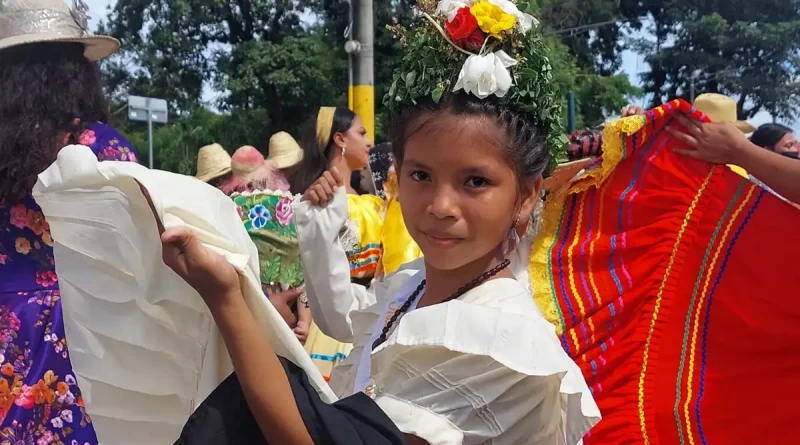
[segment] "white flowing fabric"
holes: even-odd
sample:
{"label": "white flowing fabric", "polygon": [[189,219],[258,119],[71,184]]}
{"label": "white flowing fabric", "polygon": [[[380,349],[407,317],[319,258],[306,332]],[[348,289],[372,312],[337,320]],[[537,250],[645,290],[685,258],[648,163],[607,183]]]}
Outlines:
{"label": "white flowing fabric", "polygon": [[162,262],[160,238],[155,218],[138,184],[147,189],[158,215],[165,227],[190,226],[205,245],[223,255],[241,274],[247,304],[278,354],[304,369],[325,402],[337,400],[298,341],[260,289],[258,253],[243,226],[232,201],[216,189],[193,178],[149,169],[130,162],[99,162],[87,146],[67,146],[60,151],[56,162],[40,175],[33,193],[51,227],[66,331],[74,371],[101,445],[173,444],[195,407],[233,370],[210,314],[200,296]]}

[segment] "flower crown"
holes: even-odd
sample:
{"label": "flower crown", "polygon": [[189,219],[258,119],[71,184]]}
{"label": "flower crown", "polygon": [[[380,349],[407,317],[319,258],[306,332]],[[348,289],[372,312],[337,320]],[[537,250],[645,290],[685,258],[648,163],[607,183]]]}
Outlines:
{"label": "flower crown", "polygon": [[538,29],[540,24],[535,18],[517,7],[524,1],[496,0],[421,0],[417,4],[417,21],[408,28],[398,25],[389,27],[404,48],[405,56],[394,74],[391,86],[383,101],[390,110],[396,111],[415,106],[419,101],[429,99],[439,102],[445,93],[462,91],[482,99],[494,96],[508,108],[525,115],[547,130],[547,142],[554,163],[563,156],[567,141],[560,121],[562,105],[552,80],[552,68],[547,57],[548,50]]}

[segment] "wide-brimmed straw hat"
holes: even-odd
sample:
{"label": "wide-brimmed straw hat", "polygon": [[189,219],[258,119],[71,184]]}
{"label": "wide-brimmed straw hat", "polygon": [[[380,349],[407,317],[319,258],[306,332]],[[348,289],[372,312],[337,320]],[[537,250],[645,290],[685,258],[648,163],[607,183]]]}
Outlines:
{"label": "wide-brimmed straw hat", "polygon": [[[63,0],[8,0],[4,8],[0,1],[0,50],[27,44],[50,42],[70,42],[83,44],[85,48],[84,56],[92,62],[109,57],[119,48],[120,42],[112,37],[92,35],[88,30],[88,6],[81,0],[72,0],[72,7],[67,6]],[[0,54],[0,64],[3,58]]]}
{"label": "wide-brimmed straw hat", "polygon": [[255,148],[251,146],[242,146],[233,154],[231,166],[235,176],[243,177],[259,169],[263,165],[265,160],[262,154]]}
{"label": "wide-brimmed straw hat", "polygon": [[269,148],[269,154],[267,160],[273,163],[279,169],[285,169],[296,165],[302,161],[303,157],[303,151],[294,138],[289,134],[285,132],[279,132],[270,137]]}
{"label": "wide-brimmed straw hat", "polygon": [[201,148],[198,153],[197,170],[196,178],[204,182],[209,182],[231,172],[232,158],[220,144],[212,144]]}
{"label": "wide-brimmed straw hat", "polygon": [[693,105],[695,109],[705,114],[710,118],[712,122],[719,123],[727,122],[732,123],[740,130],[746,134],[756,131],[756,127],[746,121],[738,120],[737,108],[737,104],[734,99],[724,95],[715,93],[706,93],[698,96],[695,100]]}

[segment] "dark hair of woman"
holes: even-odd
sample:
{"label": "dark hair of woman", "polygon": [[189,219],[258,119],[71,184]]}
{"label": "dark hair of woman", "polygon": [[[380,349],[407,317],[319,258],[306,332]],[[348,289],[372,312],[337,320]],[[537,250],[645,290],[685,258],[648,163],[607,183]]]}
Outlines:
{"label": "dark hair of woman", "polygon": [[763,125],[762,125],[751,135],[750,140],[753,144],[771,151],[775,151],[775,147],[785,135],[793,132],[793,130],[787,126],[775,123],[768,123]]}
{"label": "dark hair of woman", "polygon": [[304,137],[300,143],[304,153],[302,162],[289,179],[291,192],[295,194],[303,193],[328,169],[334,143],[333,136],[338,133],[346,133],[351,127],[357,115],[352,111],[346,108],[336,108],[329,140],[322,147],[317,140],[317,115],[313,116],[308,122],[303,132]]}
{"label": "dark hair of woman", "polygon": [[79,43],[37,43],[0,50],[0,129],[0,204],[12,204],[21,200],[31,191],[39,174],[55,161],[58,151],[63,145],[65,134],[68,145],[76,143],[82,131],[95,122],[108,122],[108,109],[101,86],[99,67],[84,57],[84,46]]}
{"label": "dark hair of woman", "polygon": [[405,143],[415,133],[424,129],[437,118],[443,115],[481,117],[497,124],[497,128],[505,132],[505,145],[509,164],[515,168],[520,185],[529,183],[544,173],[549,163],[550,157],[546,141],[547,132],[538,126],[527,117],[509,109],[492,98],[482,99],[460,92],[447,95],[438,103],[431,101],[425,102],[392,116],[390,128],[390,137],[391,147],[397,168],[400,169],[403,161]]}

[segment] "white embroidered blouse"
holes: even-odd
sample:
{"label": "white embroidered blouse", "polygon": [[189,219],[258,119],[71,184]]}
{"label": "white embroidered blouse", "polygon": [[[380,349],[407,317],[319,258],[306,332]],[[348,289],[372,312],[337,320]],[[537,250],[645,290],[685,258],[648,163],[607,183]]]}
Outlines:
{"label": "white embroidered blouse", "polygon": [[[510,279],[496,279],[483,284],[454,301],[410,311],[399,320],[385,343],[370,352],[372,344],[388,318],[405,300],[425,275],[423,260],[414,261],[368,289],[351,283],[346,255],[337,237],[347,218],[347,202],[344,190],[340,190],[328,206],[322,209],[296,200],[294,206],[307,292],[315,321],[323,332],[339,341],[355,343],[350,356],[334,370],[330,386],[341,397],[373,387],[376,402],[403,432],[422,438],[432,445],[480,444],[509,445],[575,445],[600,419],[600,414],[579,369],[563,351],[553,329],[537,308],[526,285],[527,273],[522,276],[523,282]],[[518,258],[512,266],[520,274],[524,269]],[[529,250],[529,244],[523,243],[522,250]]]}

